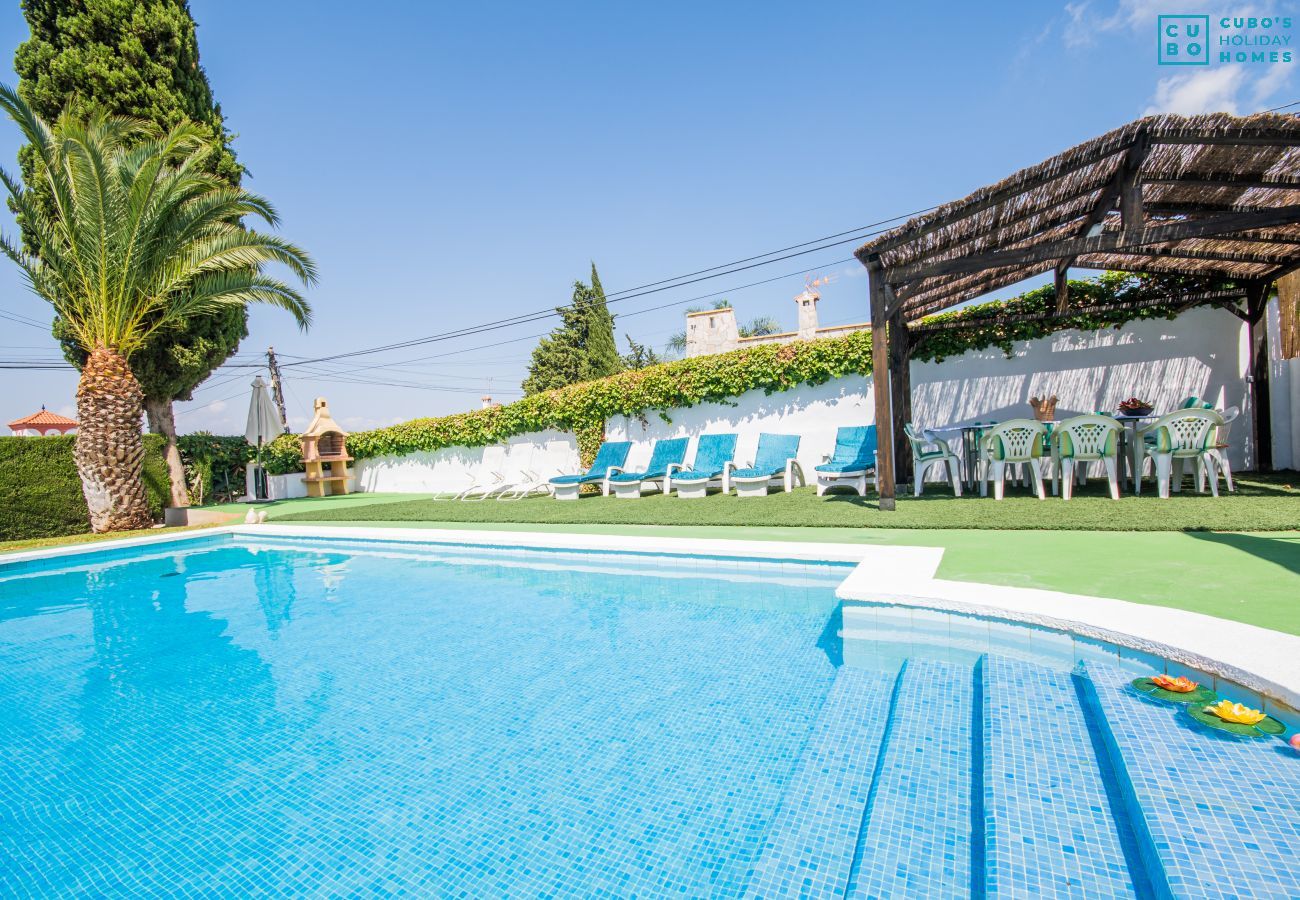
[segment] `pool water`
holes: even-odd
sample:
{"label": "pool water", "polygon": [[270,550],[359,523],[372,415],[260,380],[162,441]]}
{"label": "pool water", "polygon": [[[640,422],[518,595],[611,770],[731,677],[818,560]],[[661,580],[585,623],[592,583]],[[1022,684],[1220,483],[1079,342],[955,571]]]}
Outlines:
{"label": "pool water", "polygon": [[[0,568],[0,896],[363,895],[739,896],[744,895],[965,896],[1041,882],[1034,892],[1097,896],[1197,895],[1182,874],[1208,860],[1164,833],[1189,829],[1185,809],[1147,816],[1179,788],[1169,770],[1140,768],[1154,735],[1183,742],[1181,752],[1267,783],[1271,805],[1245,822],[1236,807],[1211,812],[1221,853],[1254,852],[1259,873],[1270,871],[1300,833],[1300,767],[1269,747],[1208,737],[1183,725],[1174,712],[1123,694],[1129,673],[1094,664],[1091,685],[1040,658],[887,651],[877,636],[845,646],[845,615],[833,592],[849,571],[844,565],[225,537]],[[1053,711],[1031,729],[1013,711],[1031,697]],[[1130,719],[1124,729],[1097,726],[1108,717]]]}

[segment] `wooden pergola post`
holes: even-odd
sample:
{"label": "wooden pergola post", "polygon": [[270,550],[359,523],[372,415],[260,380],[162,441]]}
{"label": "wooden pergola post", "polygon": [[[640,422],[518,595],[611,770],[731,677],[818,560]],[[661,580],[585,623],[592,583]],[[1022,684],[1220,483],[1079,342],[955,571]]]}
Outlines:
{"label": "wooden pergola post", "polygon": [[884,272],[877,258],[867,263],[872,327],[872,366],[873,390],[877,436],[877,478],[880,511],[891,511],[895,509],[894,420],[890,382],[889,318]]}
{"label": "wooden pergola post", "polygon": [[1251,405],[1251,434],[1256,457],[1256,467],[1259,472],[1268,472],[1272,470],[1271,403],[1270,397],[1268,337],[1265,316],[1271,283],[1267,281],[1255,281],[1247,284],[1247,332],[1249,393]]}
{"label": "wooden pergola post", "polygon": [[888,321],[889,368],[892,421],[900,427],[893,428],[894,448],[894,468],[895,480],[905,483],[912,477],[912,456],[909,441],[902,425],[912,420],[910,373],[911,345],[910,332],[902,312],[891,299],[891,292],[887,291],[886,296],[893,311]]}

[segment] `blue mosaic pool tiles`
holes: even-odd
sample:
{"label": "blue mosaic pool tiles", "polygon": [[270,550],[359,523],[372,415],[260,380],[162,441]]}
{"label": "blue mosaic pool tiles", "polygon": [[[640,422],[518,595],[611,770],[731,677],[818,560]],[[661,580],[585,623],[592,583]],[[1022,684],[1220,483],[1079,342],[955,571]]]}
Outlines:
{"label": "blue mosaic pool tiles", "polygon": [[1089,667],[1089,674],[1115,756],[1116,767],[1141,814],[1150,843],[1144,848],[1159,868],[1161,892],[1177,897],[1224,898],[1251,897],[1300,898],[1300,759],[1277,738],[1249,739],[1221,736],[1194,722],[1176,707],[1138,696],[1128,688],[1133,675],[1117,668]]}
{"label": "blue mosaic pool tiles", "polygon": [[842,896],[846,886],[873,774],[897,675],[843,667],[839,672],[798,765],[789,782],[764,850],[745,896],[759,898]]}
{"label": "blue mosaic pool tiles", "polygon": [[930,660],[910,660],[904,669],[887,726],[884,749],[876,775],[846,897],[968,897],[971,889],[971,791],[973,696],[973,667]]}
{"label": "blue mosaic pool tiles", "polygon": [[824,638],[835,602],[830,586],[810,586],[792,564],[795,585],[733,580],[705,569],[686,579],[672,565],[628,575],[528,565],[526,560],[455,563],[382,553],[314,553],[226,546],[184,557],[0,581],[0,785],[0,896],[607,896],[738,896],[743,892],[836,672]]}
{"label": "blue mosaic pool tiles", "polygon": [[993,655],[982,665],[983,689],[985,856],[985,887],[989,897],[1060,897],[1123,898],[1139,896],[1124,851],[1121,822],[1113,815],[1097,758],[1087,735],[1088,730],[1071,675]]}

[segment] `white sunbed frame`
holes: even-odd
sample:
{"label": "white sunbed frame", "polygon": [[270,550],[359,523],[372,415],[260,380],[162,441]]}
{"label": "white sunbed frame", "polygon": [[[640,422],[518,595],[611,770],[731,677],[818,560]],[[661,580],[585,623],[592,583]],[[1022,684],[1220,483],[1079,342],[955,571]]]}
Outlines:
{"label": "white sunbed frame", "polygon": [[[803,471],[797,459],[793,457],[787,460],[783,474],[773,475],[738,477],[734,474],[730,474],[730,483],[735,486],[737,497],[756,497],[767,496],[769,487],[774,484],[781,484],[787,494],[792,491],[796,480],[799,486],[804,486],[806,482]],[[729,464],[733,469],[735,464]]]}
{"label": "white sunbed frame", "polygon": [[736,468],[735,461],[728,461],[724,464],[722,473],[705,480],[674,481],[672,475],[676,472],[688,477],[693,472],[683,464],[669,464],[662,491],[669,495],[675,488],[680,499],[700,499],[706,497],[709,486],[720,482],[723,494],[729,493],[731,487],[730,472]]}

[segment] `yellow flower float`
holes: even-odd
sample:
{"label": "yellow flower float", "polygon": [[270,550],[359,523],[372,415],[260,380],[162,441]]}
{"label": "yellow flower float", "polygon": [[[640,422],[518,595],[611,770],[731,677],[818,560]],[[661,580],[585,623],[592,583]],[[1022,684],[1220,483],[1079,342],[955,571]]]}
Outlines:
{"label": "yellow flower float", "polygon": [[1204,707],[1204,711],[1212,714],[1226,722],[1250,725],[1255,725],[1268,717],[1262,711],[1250,708],[1240,703],[1234,703],[1226,699],[1220,701],[1216,704]]}
{"label": "yellow flower float", "polygon": [[1279,721],[1260,710],[1226,699],[1221,699],[1216,702],[1206,706],[1188,705],[1187,712],[1194,720],[1213,729],[1242,737],[1254,737],[1279,736],[1285,734],[1285,726]]}

